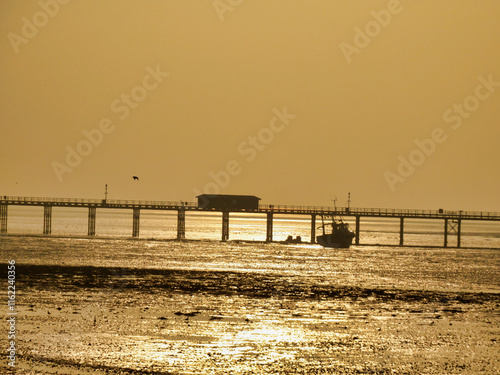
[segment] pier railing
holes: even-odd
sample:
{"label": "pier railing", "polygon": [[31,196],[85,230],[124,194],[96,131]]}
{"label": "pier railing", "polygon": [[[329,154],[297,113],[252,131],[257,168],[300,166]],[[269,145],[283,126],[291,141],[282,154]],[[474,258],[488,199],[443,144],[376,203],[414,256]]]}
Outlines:
{"label": "pier railing", "polygon": [[329,207],[321,206],[299,206],[277,205],[259,205],[259,210],[267,211],[271,211],[275,213],[289,213],[328,214],[351,216],[373,216],[396,217],[439,218],[473,219],[500,220],[500,212],[464,211],[436,210],[400,209],[366,208]]}
{"label": "pier railing", "polygon": [[161,207],[198,208],[198,204],[195,202],[171,201],[154,201],[132,200],[93,199],[75,198],[58,198],[36,197],[8,196],[0,196],[0,202],[4,202],[8,204],[25,203],[30,204],[45,204],[75,206],[101,205],[120,206],[139,206],[148,207],[156,206]]}

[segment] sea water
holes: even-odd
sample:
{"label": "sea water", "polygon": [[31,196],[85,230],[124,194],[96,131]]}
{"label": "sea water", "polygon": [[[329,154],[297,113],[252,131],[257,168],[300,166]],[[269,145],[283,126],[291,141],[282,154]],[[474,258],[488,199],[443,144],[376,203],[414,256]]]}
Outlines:
{"label": "sea water", "polygon": [[[413,219],[405,218],[404,245],[429,246],[442,246],[444,242],[444,221],[435,219]],[[141,210],[140,225],[140,237],[148,239],[175,239],[177,235],[177,211]],[[367,217],[361,219],[360,232],[360,243],[366,244],[399,245],[399,218],[373,218]],[[500,248],[500,222],[463,220],[461,231],[461,246],[466,247],[481,247]],[[87,236],[88,208],[52,207],[52,234],[56,236]],[[132,237],[132,209],[97,209],[96,233],[97,237]],[[266,216],[261,214],[243,213],[230,213],[229,236],[230,240],[261,241],[266,240]],[[222,229],[222,213],[186,211],[186,239],[220,240]],[[41,234],[43,230],[43,207],[9,206],[8,232],[12,234]],[[273,240],[284,241],[289,235],[300,236],[304,242],[311,242],[311,226],[310,215],[291,215],[275,214],[273,222]],[[452,230],[448,236],[449,246],[456,246],[456,234]],[[316,223],[316,235],[321,234],[321,220],[318,215]],[[355,226],[353,217],[347,216],[342,219],[349,223],[353,230]]]}
{"label": "sea water", "polygon": [[[87,209],[53,208],[52,236],[41,236],[43,209],[36,207],[17,207],[9,206],[9,235],[0,237],[0,252],[4,260],[15,259],[17,267],[18,354],[17,373],[76,373],[274,374],[401,373],[494,373],[499,369],[500,297],[500,251],[491,248],[500,247],[500,229],[497,223],[463,222],[462,249],[431,247],[442,245],[444,225],[441,221],[405,220],[405,242],[415,247],[392,247],[399,243],[399,219],[361,219],[361,243],[373,244],[342,249],[327,249],[315,244],[246,243],[237,240],[265,240],[266,221],[264,215],[230,214],[230,241],[221,243],[221,214],[186,213],[186,237],[192,241],[175,241],[177,220],[175,212],[142,210],[140,239],[131,239],[132,213],[127,210],[97,210],[96,238],[87,238]],[[310,240],[310,221],[308,216],[275,215],[273,236],[276,241],[299,235],[305,242]],[[2,277],[6,278],[7,264],[2,264]],[[6,369],[6,362],[2,357],[0,369]],[[449,235],[450,246],[455,236]]]}

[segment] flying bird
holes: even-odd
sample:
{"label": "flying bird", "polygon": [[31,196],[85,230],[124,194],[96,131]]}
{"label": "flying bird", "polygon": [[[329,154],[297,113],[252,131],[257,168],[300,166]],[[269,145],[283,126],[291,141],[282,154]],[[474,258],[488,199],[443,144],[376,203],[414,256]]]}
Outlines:
{"label": "flying bird", "polygon": [[133,180],[139,180],[139,177],[135,176],[133,176]]}

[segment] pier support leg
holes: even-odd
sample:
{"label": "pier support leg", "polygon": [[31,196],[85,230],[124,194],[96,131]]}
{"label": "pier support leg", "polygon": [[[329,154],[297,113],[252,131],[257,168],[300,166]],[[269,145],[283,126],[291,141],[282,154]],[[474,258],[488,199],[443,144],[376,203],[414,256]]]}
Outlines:
{"label": "pier support leg", "polygon": [[222,241],[227,241],[229,238],[229,213],[228,211],[224,211],[223,213],[222,220]]}
{"label": "pier support leg", "polygon": [[448,235],[451,234],[456,234],[457,236],[457,248],[461,248],[461,219],[445,219],[444,245],[444,247],[448,247]]}
{"label": "pier support leg", "polygon": [[355,239],[355,244],[358,245],[359,245],[359,241],[360,225],[360,216],[356,216],[356,222]]}
{"label": "pier support leg", "polygon": [[96,232],[95,228],[96,222],[96,207],[89,207],[88,222],[88,236],[95,236]]}
{"label": "pier support leg", "polygon": [[177,239],[180,240],[185,239],[185,210],[183,209],[179,210],[178,211],[177,230]]}
{"label": "pier support leg", "polygon": [[51,233],[51,226],[52,210],[52,206],[44,206],[44,215],[43,230],[43,234],[46,235],[50,235]]}
{"label": "pier support leg", "polygon": [[404,242],[404,219],[402,216],[400,219],[400,240],[399,245],[402,246],[403,246]]}
{"label": "pier support leg", "polygon": [[0,234],[7,234],[7,227],[8,209],[8,205],[6,204],[1,204],[0,207]]}
{"label": "pier support leg", "polygon": [[448,219],[444,219],[444,247],[446,248],[448,245]]}
{"label": "pier support leg", "polygon": [[315,233],[316,227],[316,216],[317,215],[313,214],[311,216],[311,242],[312,244],[316,243],[316,237]]}
{"label": "pier support leg", "polygon": [[134,208],[133,211],[133,227],[132,236],[135,237],[139,237],[140,219],[140,208]]}
{"label": "pier support leg", "polygon": [[273,213],[271,212],[269,213],[267,213],[267,223],[266,238],[266,242],[272,242],[273,240]]}

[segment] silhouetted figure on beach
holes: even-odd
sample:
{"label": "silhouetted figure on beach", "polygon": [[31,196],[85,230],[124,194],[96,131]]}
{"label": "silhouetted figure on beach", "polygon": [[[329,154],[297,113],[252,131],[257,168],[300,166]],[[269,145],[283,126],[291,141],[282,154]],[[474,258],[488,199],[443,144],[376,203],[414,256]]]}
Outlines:
{"label": "silhouetted figure on beach", "polygon": [[133,180],[139,180],[139,177],[135,176],[133,176]]}

